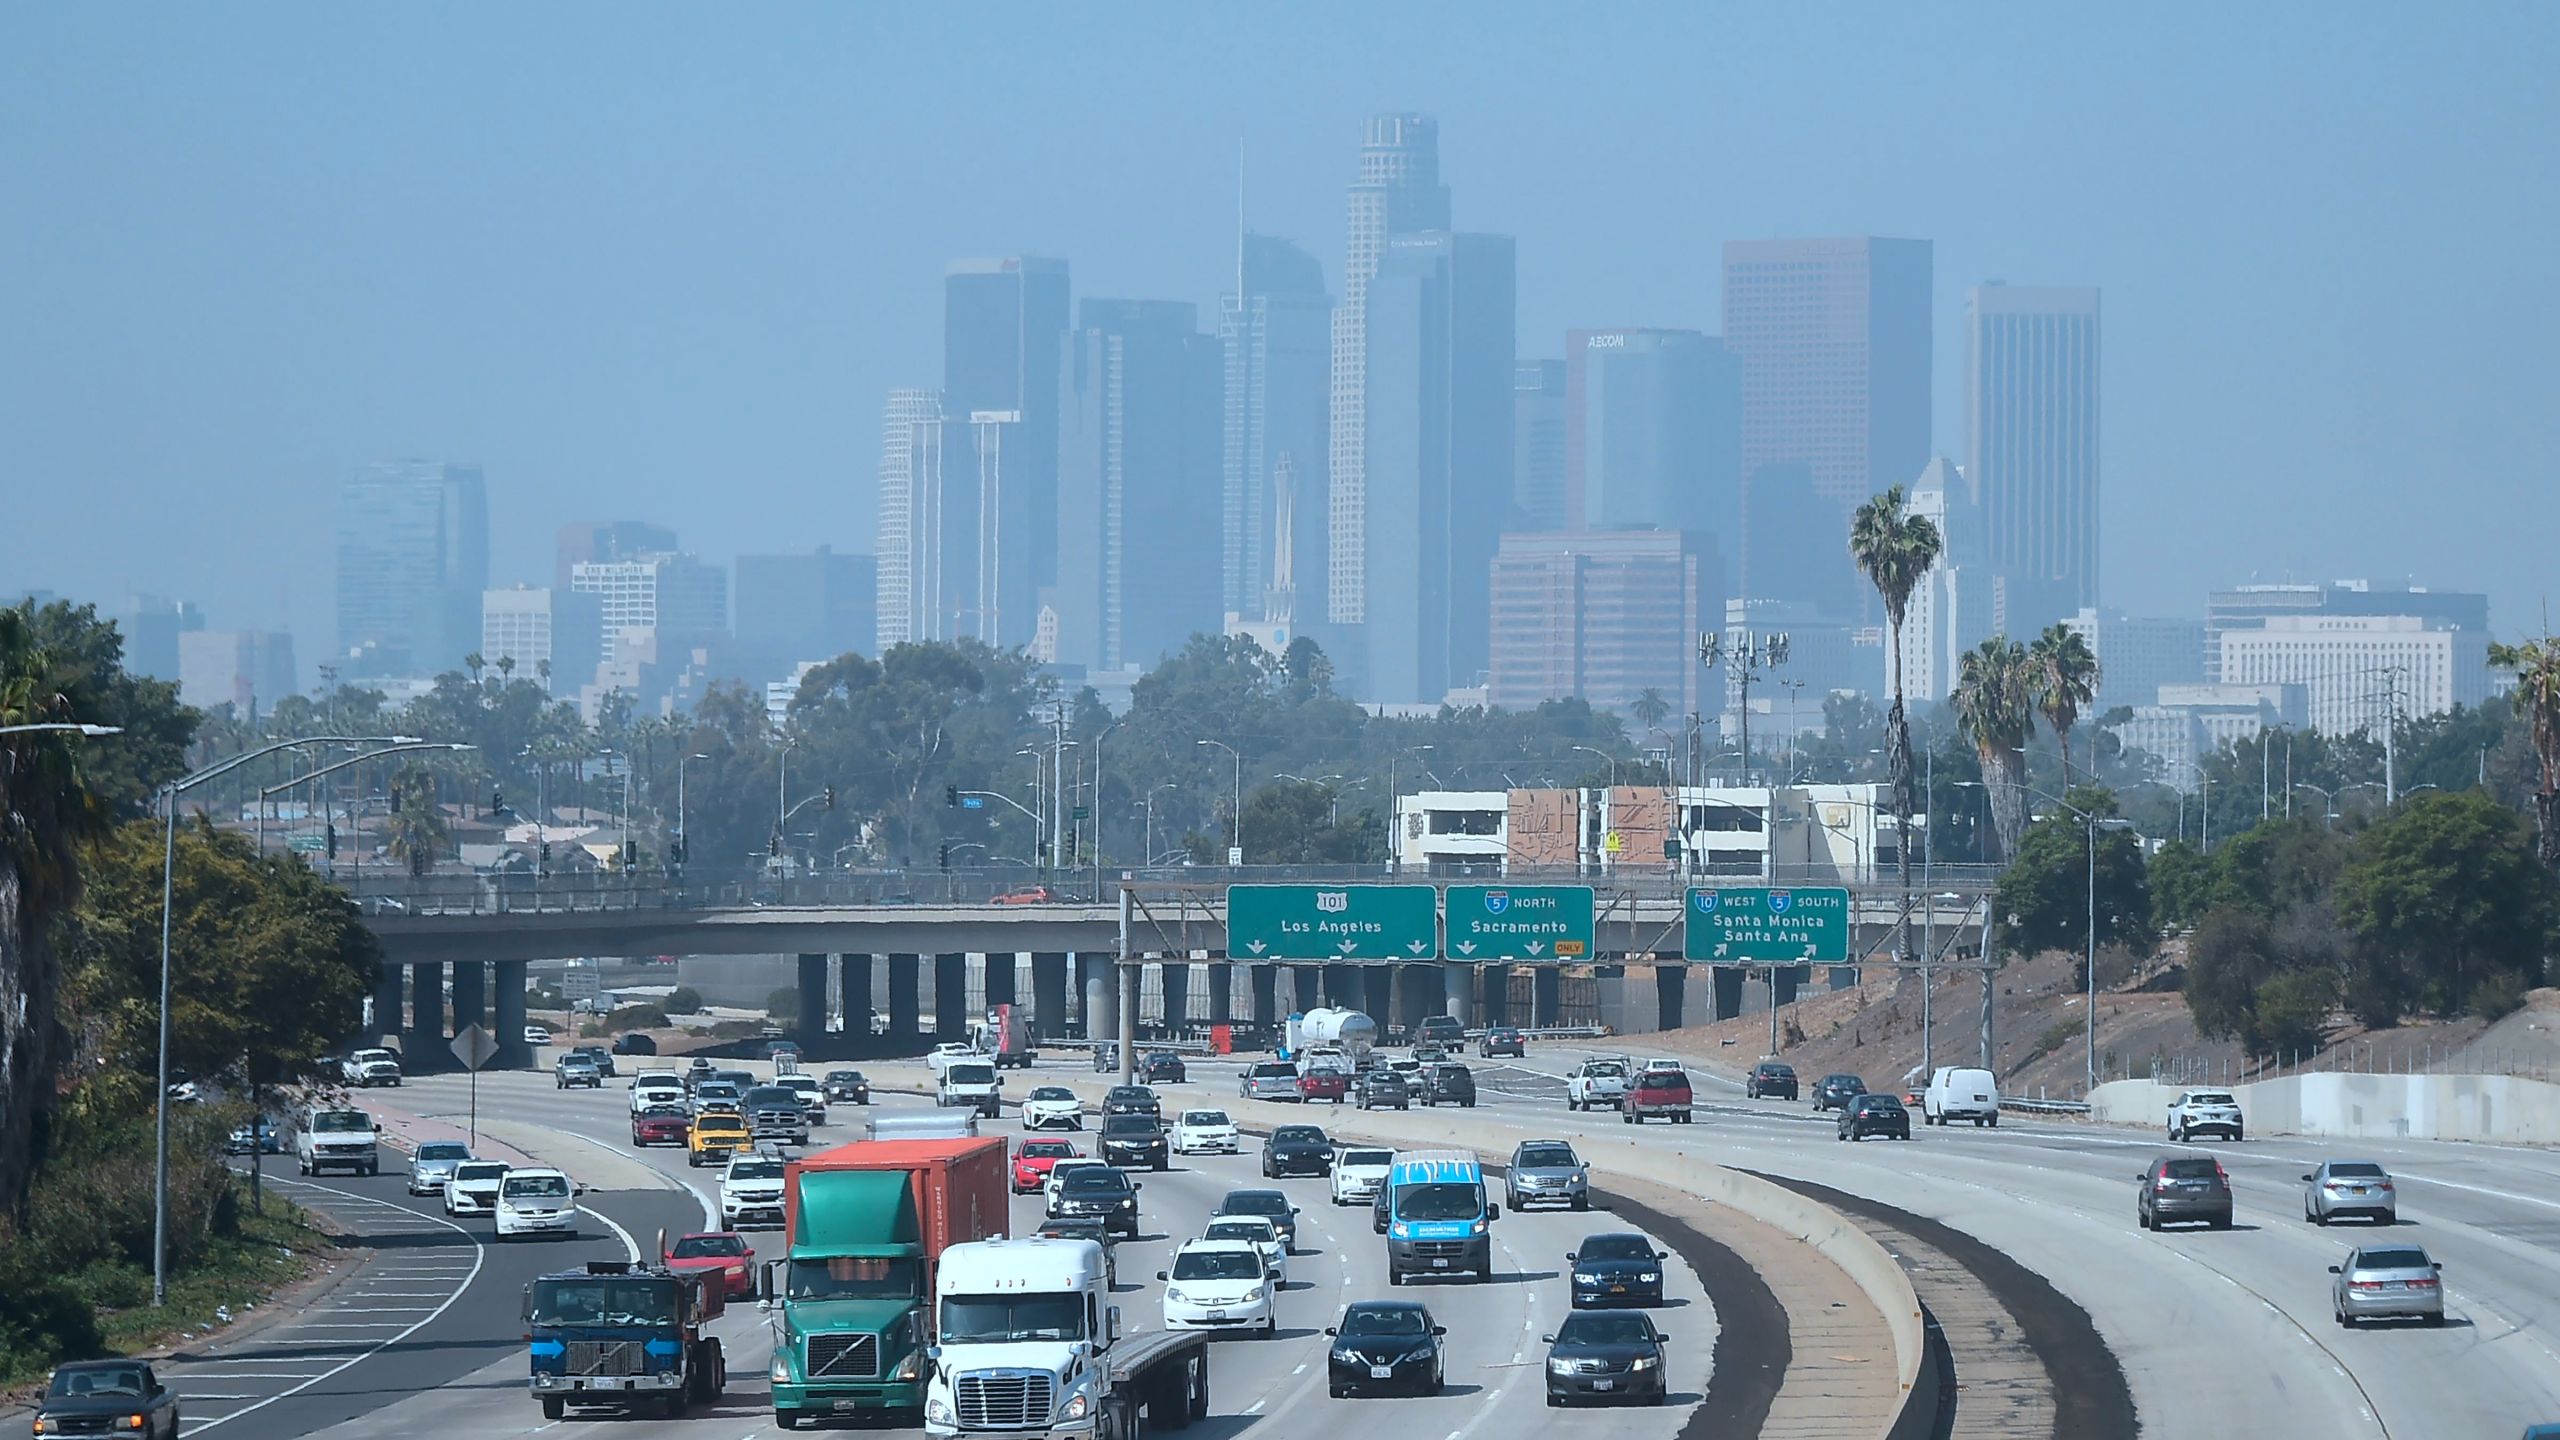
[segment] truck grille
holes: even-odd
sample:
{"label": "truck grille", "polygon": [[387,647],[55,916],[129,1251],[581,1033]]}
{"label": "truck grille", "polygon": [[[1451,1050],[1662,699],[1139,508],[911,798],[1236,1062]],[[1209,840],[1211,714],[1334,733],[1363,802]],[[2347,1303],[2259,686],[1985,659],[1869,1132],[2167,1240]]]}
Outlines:
{"label": "truck grille", "polygon": [[827,1333],[810,1335],[806,1340],[807,1370],[812,1377],[849,1378],[874,1378],[880,1373],[877,1336],[855,1332],[851,1334]]}
{"label": "truck grille", "polygon": [[567,1371],[570,1375],[617,1376],[646,1374],[645,1353],[640,1343],[626,1341],[569,1341],[566,1348]]}
{"label": "truck grille", "polygon": [[1458,1258],[1466,1256],[1472,1252],[1474,1243],[1465,1241],[1425,1241],[1412,1243],[1410,1253],[1423,1258],[1439,1257]]}
{"label": "truck grille", "polygon": [[1054,1377],[1045,1371],[996,1371],[960,1375],[955,1386],[960,1428],[1045,1428],[1054,1406]]}

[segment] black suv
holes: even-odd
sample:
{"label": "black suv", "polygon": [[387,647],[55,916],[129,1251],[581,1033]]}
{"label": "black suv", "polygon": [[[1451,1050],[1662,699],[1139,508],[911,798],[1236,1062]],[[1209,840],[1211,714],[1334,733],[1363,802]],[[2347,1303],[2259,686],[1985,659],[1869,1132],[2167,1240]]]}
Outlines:
{"label": "black suv", "polygon": [[1849,1102],[1869,1092],[1861,1076],[1845,1073],[1835,1073],[1825,1076],[1815,1084],[1811,1106],[1816,1112],[1845,1108]]}
{"label": "black suv", "polygon": [[1103,1109],[1104,1116],[1121,1115],[1141,1115],[1160,1119],[1162,1112],[1160,1100],[1151,1089],[1142,1085],[1113,1086],[1106,1094]]}
{"label": "black suv", "polygon": [[1392,1108],[1409,1110],[1413,1091],[1402,1073],[1379,1066],[1361,1073],[1356,1082],[1353,1098],[1360,1109]]}
{"label": "black suv", "polygon": [[1056,1210],[1058,1218],[1085,1217],[1101,1219],[1109,1229],[1133,1238],[1137,1233],[1139,1185],[1118,1169],[1105,1166],[1081,1166],[1068,1171],[1060,1182]]}
{"label": "black suv", "polygon": [[1186,1065],[1180,1057],[1170,1052],[1154,1051],[1143,1056],[1139,1069],[1140,1078],[1148,1083],[1184,1083],[1187,1079]]}
{"label": "black suv", "polygon": [[1311,1125],[1284,1125],[1276,1128],[1266,1142],[1261,1156],[1261,1172],[1265,1178],[1277,1178],[1293,1174],[1326,1175],[1331,1174],[1334,1146],[1321,1128]]}
{"label": "black suv", "polygon": [[1745,1088],[1747,1098],[1756,1099],[1777,1097],[1792,1101],[1801,1099],[1798,1077],[1790,1065],[1778,1062],[1763,1061],[1756,1065],[1747,1080]]}
{"label": "black suv", "polygon": [[1105,1116],[1101,1128],[1099,1146],[1100,1158],[1112,1166],[1141,1166],[1163,1171],[1169,1167],[1169,1146],[1161,1124],[1152,1116],[1125,1113]]}
{"label": "black suv", "polygon": [[1842,1105],[1836,1127],[1836,1139],[1855,1142],[1873,1134],[1906,1141],[1911,1138],[1910,1113],[1897,1097],[1887,1094],[1862,1094]]}
{"label": "black suv", "polygon": [[1452,1061],[1427,1066],[1422,1070],[1419,1087],[1419,1097],[1427,1107],[1447,1103],[1473,1109],[1476,1102],[1476,1087],[1472,1074],[1465,1065]]}

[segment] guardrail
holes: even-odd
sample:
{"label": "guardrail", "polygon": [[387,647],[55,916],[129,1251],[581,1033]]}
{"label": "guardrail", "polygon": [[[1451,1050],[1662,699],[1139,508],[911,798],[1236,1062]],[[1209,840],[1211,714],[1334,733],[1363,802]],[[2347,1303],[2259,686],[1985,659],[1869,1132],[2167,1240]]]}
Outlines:
{"label": "guardrail", "polygon": [[2088,1101],[2057,1100],[2040,1097],[2023,1097],[2003,1094],[2000,1098],[2001,1108],[2032,1113],[2084,1115],[2090,1112],[2091,1107]]}

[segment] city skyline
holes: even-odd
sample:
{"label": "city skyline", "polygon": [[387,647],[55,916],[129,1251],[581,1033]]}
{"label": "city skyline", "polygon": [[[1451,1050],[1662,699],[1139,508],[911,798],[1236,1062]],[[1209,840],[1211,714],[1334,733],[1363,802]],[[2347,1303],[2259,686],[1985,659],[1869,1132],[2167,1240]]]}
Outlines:
{"label": "city skyline", "polygon": [[[281,74],[345,59],[343,34],[287,44],[254,20],[230,36],[183,24],[137,48],[73,16],[17,16],[13,51],[60,61],[7,87],[14,98],[149,146],[111,191],[79,167],[86,151],[24,174],[39,223],[17,240],[49,288],[9,292],[24,325],[6,401],[23,523],[0,535],[0,579],[111,603],[134,591],[186,597],[224,629],[291,629],[309,666],[331,638],[328,566],[238,564],[245,547],[326,545],[329,499],[351,471],[401,452],[466,457],[486,467],[492,524],[490,583],[540,583],[550,531],[586,514],[646,513],[712,560],[811,542],[872,549],[881,396],[936,375],[937,276],[954,255],[1045,252],[1077,266],[1080,293],[1162,295],[1214,313],[1234,269],[1234,138],[1252,141],[1249,228],[1298,243],[1341,296],[1343,185],[1364,115],[1384,104],[1432,117],[1464,224],[1520,237],[1520,356],[1557,355],[1567,330],[1603,323],[1720,331],[1718,294],[1700,259],[1723,240],[1872,233],[1932,242],[1930,453],[1962,454],[1962,295],[1986,283],[2089,285],[2110,293],[2104,471],[2142,487],[2107,495],[2101,605],[2135,614],[2194,614],[2206,590],[2242,581],[2372,574],[2477,585],[2512,624],[2541,611],[2540,568],[2508,535],[2451,529],[2451,516],[2531,495],[2552,467],[2552,438],[2519,398],[2550,391],[2548,358],[2497,348],[2494,307],[2462,276],[2501,273],[2529,299],[2549,293],[2551,262],[2402,202],[2387,216],[2325,150],[2292,174],[2266,163],[2287,136],[2228,138],[2229,117],[2259,113],[2258,76],[2191,67],[2181,101],[2217,118],[2217,152],[2134,125],[2137,59],[2170,44],[2168,34],[2114,27],[2115,65],[2072,58],[2064,37],[2042,29],[1992,48],[2051,62],[2030,85],[2085,93],[2096,117],[2078,140],[2134,164],[2104,184],[2051,177],[2030,197],[1959,183],[1960,205],[1848,157],[1901,126],[1887,149],[1905,156],[1979,130],[1978,105],[1942,119],[1872,107],[1806,131],[1808,181],[1783,183],[1743,140],[1613,95],[1576,99],[1593,120],[1640,127],[1722,176],[1710,211],[1635,185],[1609,160],[1562,166],[1555,100],[1504,112],[1466,72],[1408,89],[1364,62],[1320,85],[1302,46],[1279,45],[1273,75],[1222,101],[1186,80],[1149,105],[1195,107],[1194,134],[1151,136],[1083,174],[1120,208],[1052,214],[1059,137],[966,135],[987,178],[892,252],[825,261],[795,240],[761,254],[800,312],[863,281],[824,352],[762,302],[710,331],[698,309],[626,287],[619,315],[543,235],[510,230],[498,255],[588,308],[584,327],[514,278],[473,299],[452,287],[499,273],[485,244],[404,272],[314,270],[314,253],[249,221],[230,153],[175,168],[171,105],[209,82],[177,71],[183,52],[263,42]],[[2540,152],[2551,100],[2520,82],[2551,49],[2549,18],[2521,9],[2476,17],[2509,45],[2462,44],[2349,16],[2329,76],[2284,81],[2313,100],[2375,102],[2336,119],[2347,150],[2406,160],[2455,135],[2504,137],[2505,166]],[[223,300],[129,238],[74,255],[66,227],[183,196],[240,296]],[[538,199],[539,162],[474,175],[432,138],[400,129],[387,140],[420,174],[557,219],[574,199],[620,214],[617,189]],[[171,320],[165,356],[98,384],[122,306],[95,277],[129,273]],[[695,357],[634,340],[665,323],[748,385],[730,418],[660,401]],[[1896,20],[1859,39],[1825,36],[1847,84],[1896,51],[1982,66],[1950,46],[1959,32]],[[365,296],[359,330],[276,309],[276,331],[223,323],[286,278]],[[329,145],[298,130],[270,159],[280,194],[304,206],[361,183],[326,167]],[[64,81],[112,64],[169,82],[112,124]],[[2266,277],[2263,257],[2306,222],[2336,256],[2323,283]],[[2138,197],[2172,193],[2213,208],[2185,239],[2122,224]],[[107,514],[131,518],[123,545],[39,545],[33,535]],[[1738,77],[1740,93],[1684,118],[1726,117],[1805,63],[1779,56]],[[2348,272],[2361,276],[2354,346],[2313,310]],[[645,251],[574,222],[567,233],[619,278]],[[282,86],[249,128],[272,139],[307,103]],[[652,369],[571,359],[604,334]],[[2472,170],[2401,166],[2393,183],[2425,190]],[[396,87],[362,129],[392,124],[424,100]],[[2409,516],[2381,508],[2414,478],[2438,501]],[[1675,34],[1741,39],[1767,28],[1682,22]],[[728,503],[741,475],[774,500],[773,513]],[[337,357],[324,381],[284,398],[321,356]],[[556,54],[564,35],[535,26],[529,56]],[[219,506],[175,504],[178,473]],[[1623,39],[1624,22],[1594,17],[1594,41]],[[1383,22],[1397,36],[1426,27],[1416,11]],[[686,232],[688,267],[708,259],[700,229]],[[1143,176],[1160,197],[1141,206],[1124,187]],[[1496,23],[1496,50],[1527,42]],[[584,137],[561,154],[611,153]],[[783,192],[740,196],[757,211]]]}

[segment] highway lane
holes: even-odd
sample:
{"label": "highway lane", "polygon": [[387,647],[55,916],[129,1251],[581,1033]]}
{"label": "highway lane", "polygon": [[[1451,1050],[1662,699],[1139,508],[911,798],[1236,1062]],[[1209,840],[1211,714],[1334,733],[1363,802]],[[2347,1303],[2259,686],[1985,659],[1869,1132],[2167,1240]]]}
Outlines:
{"label": "highway lane", "polygon": [[[2281,1138],[2177,1147],[2155,1131],[2007,1117],[1998,1129],[1924,1128],[1915,1144],[1835,1144],[1830,1121],[1800,1104],[1743,1101],[1732,1083],[1705,1075],[1697,1125],[1633,1130],[1606,1116],[1565,1112],[1560,1077],[1583,1052],[1556,1045],[1515,1066],[1480,1063],[1488,1108],[1630,1143],[1678,1145],[1731,1165],[1812,1181],[1939,1219],[2010,1252],[2087,1310],[2125,1367],[2147,1430],[2257,1422],[2272,1432],[2403,1436],[2505,1433],[2560,1414],[2560,1355],[2552,1347],[2560,1296],[2560,1161],[2532,1149],[2409,1142],[2388,1145]],[[2442,1331],[2393,1326],[2344,1333],[2330,1320],[2326,1267],[2364,1236],[2348,1225],[2321,1231],[2302,1221],[2299,1176],[2326,1156],[2377,1157],[2401,1175],[2404,1224],[2387,1235],[2424,1244],[2444,1263],[2454,1323]],[[2233,1176],[2240,1228],[2143,1233],[2133,1222],[2134,1173],[2150,1156],[2182,1150],[2216,1157]]]}
{"label": "highway lane", "polygon": [[[1227,1190],[1276,1184],[1299,1206],[1304,1254],[1293,1257],[1275,1341],[1221,1338],[1213,1365],[1212,1426],[1218,1435],[1320,1428],[1364,1440],[1508,1440],[1552,1422],[1570,1432],[1668,1438],[1707,1387],[1715,1337],[1714,1311],[1696,1277],[1675,1260],[1667,1269],[1671,1301],[1656,1321],[1674,1336],[1673,1404],[1659,1409],[1555,1412],[1542,1405],[1543,1336],[1567,1311],[1561,1256],[1589,1232],[1626,1226],[1604,1212],[1507,1215],[1495,1226],[1497,1280],[1490,1285],[1420,1284],[1389,1290],[1383,1283],[1383,1239],[1371,1233],[1366,1208],[1335,1208],[1322,1179],[1260,1180],[1255,1143],[1242,1156],[1180,1158],[1169,1172],[1142,1175],[1142,1239],[1120,1246],[1122,1323],[1134,1331],[1159,1325],[1161,1285],[1153,1279],[1180,1238],[1196,1234]],[[679,1421],[580,1418],[546,1423],[522,1387],[523,1360],[511,1309],[501,1330],[503,1357],[432,1397],[401,1398],[329,1439],[536,1434],[563,1440],[656,1433],[774,1436],[763,1369],[771,1351],[763,1318],[738,1306],[715,1327],[729,1355],[730,1387],[722,1405]],[[1325,1328],[1348,1300],[1391,1296],[1423,1300],[1448,1327],[1447,1392],[1431,1399],[1334,1399],[1324,1392]],[[638,1163],[667,1183],[706,1196],[716,1185],[715,1171],[687,1172],[676,1150],[629,1151],[625,1090],[555,1092],[543,1076],[483,1076],[482,1112],[558,1136],[541,1152],[581,1174],[577,1154],[588,1153],[598,1175]],[[460,1108],[463,1082],[445,1076],[413,1080],[407,1103],[430,1114]],[[812,1140],[821,1147],[858,1135],[859,1110],[838,1106]],[[1168,1108],[1229,1102],[1209,1084],[1162,1086]],[[1039,1222],[1037,1195],[1014,1201],[1016,1226],[1026,1232]],[[1008,1118],[986,1131],[1013,1142],[1019,1128]],[[778,1232],[759,1232],[754,1244],[779,1246]],[[888,1107],[921,1103],[885,1096]]]}

